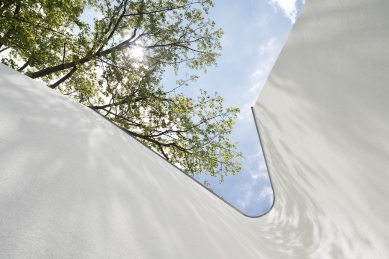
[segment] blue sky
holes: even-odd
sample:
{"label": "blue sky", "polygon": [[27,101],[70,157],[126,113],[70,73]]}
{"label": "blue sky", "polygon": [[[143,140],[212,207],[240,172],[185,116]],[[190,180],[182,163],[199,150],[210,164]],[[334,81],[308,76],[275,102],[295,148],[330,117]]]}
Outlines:
{"label": "blue sky", "polygon": [[[270,72],[279,53],[287,38],[304,3],[300,0],[214,0],[215,7],[210,10],[209,17],[215,21],[218,27],[222,27],[225,33],[221,41],[223,49],[221,57],[217,60],[218,66],[209,68],[206,74],[196,71],[189,72],[200,76],[199,80],[183,91],[187,94],[194,97],[198,94],[199,88],[204,89],[209,93],[218,92],[225,100],[225,107],[235,106],[242,110],[235,126],[234,131],[230,139],[234,142],[239,142],[238,149],[243,152],[246,158],[243,162],[243,170],[234,176],[225,177],[224,185],[218,184],[218,179],[205,175],[200,175],[195,178],[201,182],[205,180],[211,183],[211,187],[216,194],[220,196],[247,215],[256,216],[263,214],[270,209],[273,199],[273,195],[251,110]],[[164,84],[167,89],[178,78],[169,70],[164,79]],[[185,68],[180,73],[186,73]]]}
{"label": "blue sky", "polygon": [[[230,139],[234,142],[239,142],[238,148],[247,159],[242,162],[243,170],[234,176],[225,177],[225,182],[221,186],[218,179],[205,175],[200,175],[195,178],[201,182],[207,180],[216,194],[220,196],[247,215],[252,216],[258,216],[268,211],[272,205],[273,195],[251,110],[284,44],[305,1],[304,0],[214,0],[215,7],[210,10],[209,17],[216,22],[217,28],[222,28],[225,33],[221,41],[223,49],[221,55],[217,60],[218,66],[209,68],[206,74],[199,71],[193,71],[180,67],[179,76],[175,76],[172,69],[167,69],[163,82],[166,89],[171,89],[175,87],[175,81],[184,76],[186,72],[200,76],[198,81],[181,90],[190,97],[197,97],[200,88],[205,90],[212,95],[215,91],[225,99],[224,107],[239,107],[241,111]],[[87,10],[83,15],[85,20],[92,24],[92,18],[95,14],[93,10]]]}

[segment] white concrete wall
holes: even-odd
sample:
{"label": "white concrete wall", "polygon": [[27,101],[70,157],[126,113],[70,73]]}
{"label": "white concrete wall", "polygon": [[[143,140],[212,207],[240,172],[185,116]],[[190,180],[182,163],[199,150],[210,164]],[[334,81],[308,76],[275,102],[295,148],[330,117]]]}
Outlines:
{"label": "white concrete wall", "polygon": [[269,217],[274,217],[274,234],[280,242],[275,246],[303,256],[295,258],[389,258],[389,49],[389,1],[385,0],[312,0],[308,0],[278,58],[254,108],[275,192],[275,205]]}
{"label": "white concrete wall", "polygon": [[364,1],[360,0],[308,0],[254,108],[275,192],[275,206],[267,215],[254,219],[243,216],[168,163],[97,114],[50,89],[0,64],[0,258],[313,258],[389,258],[389,101],[389,22],[389,2],[385,0]]}

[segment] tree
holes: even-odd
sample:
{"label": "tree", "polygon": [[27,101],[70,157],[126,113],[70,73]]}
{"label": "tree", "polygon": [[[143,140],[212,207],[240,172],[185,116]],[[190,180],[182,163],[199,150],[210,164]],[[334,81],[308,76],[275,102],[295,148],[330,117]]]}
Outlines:
{"label": "tree", "polygon": [[[215,29],[215,22],[203,17],[213,5],[212,0],[83,0],[1,0],[0,5],[0,52],[9,51],[1,61],[33,78],[40,78],[50,87],[55,89],[100,113],[192,176],[204,172],[217,176],[223,181],[223,176],[240,171],[241,152],[235,152],[236,144],[229,141],[228,136],[231,132],[239,110],[235,108],[222,109],[223,99],[216,94],[212,97],[202,90],[196,100],[186,97],[180,93],[175,93],[181,87],[197,79],[194,75],[177,81],[177,85],[167,90],[160,84],[166,67],[172,66],[177,74],[179,66],[184,64],[191,69],[199,69],[206,71],[207,66],[216,65],[217,51],[221,49],[219,40],[222,35],[222,29]],[[79,18],[86,8],[93,8],[102,17],[94,18],[93,27]]]}

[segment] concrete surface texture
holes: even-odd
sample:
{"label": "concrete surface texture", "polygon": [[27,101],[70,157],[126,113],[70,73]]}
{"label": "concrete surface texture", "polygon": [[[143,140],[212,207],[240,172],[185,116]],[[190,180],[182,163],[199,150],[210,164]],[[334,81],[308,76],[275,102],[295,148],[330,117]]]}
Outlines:
{"label": "concrete surface texture", "polygon": [[259,218],[249,218],[242,215],[151,151],[97,114],[39,83],[0,64],[0,258],[354,258],[389,258],[389,22],[389,0],[308,0],[286,43],[254,108],[255,115],[275,192],[275,205],[269,213]]}

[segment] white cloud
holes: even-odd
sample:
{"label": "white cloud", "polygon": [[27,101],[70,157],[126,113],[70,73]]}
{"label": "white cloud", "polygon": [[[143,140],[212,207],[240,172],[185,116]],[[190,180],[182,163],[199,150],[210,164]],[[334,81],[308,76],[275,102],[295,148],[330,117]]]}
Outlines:
{"label": "white cloud", "polygon": [[271,202],[273,198],[272,189],[268,189],[268,184],[269,178],[266,166],[264,159],[262,150],[258,144],[258,146],[255,153],[247,158],[247,163],[245,166],[244,170],[248,172],[251,179],[244,183],[239,184],[235,187],[238,193],[237,198],[237,202],[240,206],[241,209],[247,208],[248,206],[253,207],[258,206],[258,204],[262,204],[265,202]]}
{"label": "white cloud", "polygon": [[241,188],[238,189],[245,191],[244,194],[245,192],[243,199],[238,199],[238,202],[241,207],[244,208],[248,205],[250,204],[252,197],[253,193],[252,188],[253,190],[253,183],[247,183]]}
{"label": "white cloud", "polygon": [[[254,179],[254,180],[262,178],[262,179],[266,179],[268,178],[267,173],[268,172],[262,173],[252,173],[250,172],[252,179]],[[263,169],[266,169],[266,166],[264,166]]]}
{"label": "white cloud", "polygon": [[266,165],[264,158],[263,152],[260,146],[261,145],[257,145],[255,154],[251,156],[247,157],[247,167],[245,167],[245,170],[247,170],[251,176],[252,180],[261,179],[259,178],[267,179],[268,175]]}
{"label": "white cloud", "polygon": [[302,0],[302,4],[305,4],[306,0]]}
{"label": "white cloud", "polygon": [[264,84],[271,69],[272,68],[280,50],[280,46],[276,43],[278,38],[273,37],[265,43],[260,45],[259,50],[260,58],[261,62],[260,62],[251,76],[251,80],[253,84],[250,89],[253,94],[257,96],[262,88]]}
{"label": "white cloud", "polygon": [[265,44],[261,44],[260,49],[260,55],[269,54],[273,54],[277,49],[275,43],[277,39],[278,38],[273,37]]}
{"label": "white cloud", "polygon": [[[247,183],[242,187],[240,189],[241,193],[245,195],[241,198],[236,201],[240,205],[240,209],[244,209],[248,206],[253,207],[257,206],[260,204],[268,203],[270,206],[273,202],[273,191],[271,187],[267,185],[262,186],[261,190],[260,187],[261,187],[258,182],[255,181],[251,183]],[[259,189],[259,192],[256,191]]]}
{"label": "white cloud", "polygon": [[245,94],[245,103],[240,107],[242,112],[239,116],[239,119],[246,120],[252,120],[251,105],[252,107],[259,95],[276,60],[281,49],[281,46],[277,42],[277,38],[273,37],[266,42],[260,45],[259,50],[258,48],[259,55],[258,59],[259,61],[254,70],[249,77],[251,82],[247,92]]}
{"label": "white cloud", "polygon": [[273,192],[271,187],[269,186],[264,186],[264,187],[261,191],[258,198],[258,202],[261,201],[268,201],[270,205],[271,203],[272,205],[273,199]]}
{"label": "white cloud", "polygon": [[253,181],[254,180],[261,179],[265,180],[268,179],[268,174],[266,164],[264,160],[263,155],[259,156],[261,157],[256,158],[256,160],[252,160],[256,162],[255,164],[252,168],[248,167],[246,169],[249,173]]}
{"label": "white cloud", "polygon": [[[277,9],[281,9],[281,10],[287,18],[291,20],[292,23],[295,23],[297,14],[297,10],[296,5],[297,0],[270,0],[269,3],[270,4],[272,5],[275,11],[279,10]],[[301,0],[304,2],[305,2],[305,0]]]}

